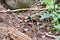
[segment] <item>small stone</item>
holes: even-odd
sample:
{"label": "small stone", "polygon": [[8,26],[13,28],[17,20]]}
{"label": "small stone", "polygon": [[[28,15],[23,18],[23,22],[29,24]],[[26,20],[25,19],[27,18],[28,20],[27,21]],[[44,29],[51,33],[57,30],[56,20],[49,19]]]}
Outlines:
{"label": "small stone", "polygon": [[28,28],[24,28],[24,31],[28,31]]}
{"label": "small stone", "polygon": [[42,38],[45,38],[47,36],[43,35],[42,34]]}
{"label": "small stone", "polygon": [[37,22],[37,26],[38,25],[41,23]]}
{"label": "small stone", "polygon": [[52,34],[53,34],[51,31],[47,33]]}
{"label": "small stone", "polygon": [[45,26],[40,26],[40,28],[43,28]]}
{"label": "small stone", "polygon": [[57,32],[56,30],[56,34],[59,34],[58,30]]}
{"label": "small stone", "polygon": [[12,22],[10,21],[8,22],[12,24]]}
{"label": "small stone", "polygon": [[28,26],[32,27],[32,23],[30,22],[29,21]]}
{"label": "small stone", "polygon": [[32,25],[32,23],[30,22],[28,23]]}
{"label": "small stone", "polygon": [[26,16],[25,19],[28,19],[28,16]]}
{"label": "small stone", "polygon": [[51,32],[47,32],[50,34],[51,34]]}
{"label": "small stone", "polygon": [[51,28],[47,27],[48,30]]}
{"label": "small stone", "polygon": [[37,40],[37,38],[35,37],[33,37],[33,40]]}
{"label": "small stone", "polygon": [[20,27],[18,24],[16,27]]}
{"label": "small stone", "polygon": [[24,20],[26,22],[29,20]]}
{"label": "small stone", "polygon": [[20,15],[16,16],[20,19],[21,19],[21,16]]}
{"label": "small stone", "polygon": [[19,14],[18,17],[21,17]]}
{"label": "small stone", "polygon": [[19,21],[22,22],[22,20]]}

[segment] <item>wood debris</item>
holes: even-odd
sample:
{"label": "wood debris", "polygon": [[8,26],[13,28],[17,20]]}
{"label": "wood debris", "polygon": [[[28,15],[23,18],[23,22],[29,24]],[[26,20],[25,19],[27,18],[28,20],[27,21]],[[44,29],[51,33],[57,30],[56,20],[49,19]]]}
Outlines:
{"label": "wood debris", "polygon": [[[29,37],[27,36],[29,35],[26,35],[23,33],[17,30],[16,28],[12,27],[0,27],[0,29],[7,31],[8,34],[10,39],[17,40],[34,40]],[[5,40],[5,39],[4,38],[4,40]]]}

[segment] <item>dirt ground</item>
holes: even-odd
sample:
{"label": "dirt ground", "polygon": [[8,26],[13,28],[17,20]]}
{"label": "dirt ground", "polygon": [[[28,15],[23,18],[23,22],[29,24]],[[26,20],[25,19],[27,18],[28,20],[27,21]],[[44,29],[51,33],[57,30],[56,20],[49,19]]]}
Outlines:
{"label": "dirt ground", "polygon": [[[35,40],[54,40],[55,39],[46,35],[44,33],[46,33],[46,30],[47,30],[47,32],[48,34],[52,34],[51,31],[49,30],[49,26],[47,26],[47,29],[44,27],[49,24],[50,22],[48,22],[49,20],[47,19],[47,20],[43,20],[41,21],[40,18],[38,16],[33,18],[33,19],[30,19],[29,16],[34,14],[34,12],[38,12],[38,11],[23,11],[23,12],[19,12],[19,14],[16,14],[16,13],[11,13],[11,12],[8,12],[8,13],[0,13],[0,27],[3,27],[4,28],[4,27],[16,27],[16,29],[17,29],[23,33],[29,36],[31,38]],[[3,40],[5,36],[4,35],[6,35],[5,32],[1,30],[0,31],[1,34],[0,34],[0,40]],[[8,9],[6,9],[0,4],[0,11],[4,10],[3,11]],[[32,14],[30,12],[32,12]],[[48,24],[47,24],[48,23]],[[45,29],[46,29],[46,30]]]}

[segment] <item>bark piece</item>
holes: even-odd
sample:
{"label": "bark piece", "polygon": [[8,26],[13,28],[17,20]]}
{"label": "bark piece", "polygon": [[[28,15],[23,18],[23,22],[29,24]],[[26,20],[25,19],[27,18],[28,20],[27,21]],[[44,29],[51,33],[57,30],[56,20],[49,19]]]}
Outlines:
{"label": "bark piece", "polygon": [[17,40],[33,40],[29,37],[27,36],[29,35],[26,35],[23,33],[17,30],[16,28],[12,27],[0,27],[0,29],[7,31],[8,34],[10,39]]}

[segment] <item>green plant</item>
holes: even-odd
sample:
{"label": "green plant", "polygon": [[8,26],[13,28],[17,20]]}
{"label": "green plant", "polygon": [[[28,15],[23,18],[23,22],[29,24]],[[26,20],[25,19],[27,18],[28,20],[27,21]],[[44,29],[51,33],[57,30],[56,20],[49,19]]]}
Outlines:
{"label": "green plant", "polygon": [[46,11],[48,12],[43,13],[43,16],[42,14],[41,19],[43,19],[47,18],[52,17],[53,21],[52,19],[53,27],[60,30],[60,25],[59,20],[60,16],[59,12],[60,14],[60,10],[57,10],[58,7],[56,3],[55,5],[55,0],[47,0],[45,1],[46,7]]}
{"label": "green plant", "polygon": [[[53,20],[51,22],[52,22],[52,25],[51,26],[53,26],[51,29],[53,30],[58,29],[60,30],[60,23],[59,24],[60,20],[59,19],[60,19],[60,7],[57,4],[55,4],[55,0],[46,0],[46,1],[41,1],[41,5],[45,4],[46,5],[46,8],[45,9],[46,11],[45,12],[41,12],[39,14],[34,14],[34,15],[29,16],[32,18],[32,17],[35,17],[36,15],[41,15],[41,19],[46,19],[46,18],[50,18],[51,17]],[[42,2],[43,2],[43,3]],[[42,14],[42,15],[41,14]]]}

